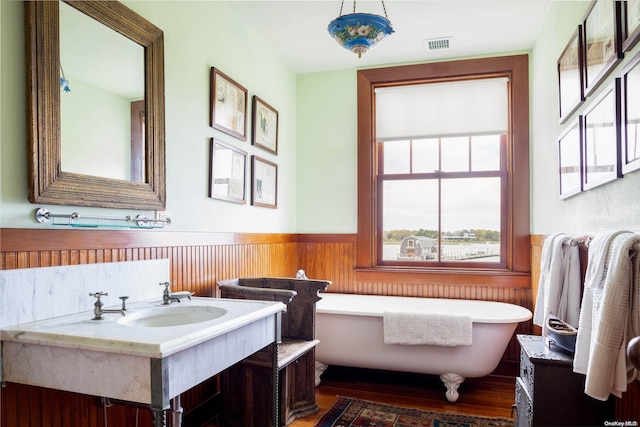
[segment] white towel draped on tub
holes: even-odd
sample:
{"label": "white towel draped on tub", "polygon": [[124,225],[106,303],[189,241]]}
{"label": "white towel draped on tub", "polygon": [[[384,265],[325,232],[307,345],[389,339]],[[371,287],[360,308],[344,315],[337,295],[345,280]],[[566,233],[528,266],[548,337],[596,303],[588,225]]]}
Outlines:
{"label": "white towel draped on tub", "polygon": [[464,315],[398,311],[385,311],[383,317],[384,344],[391,344],[458,346],[468,346],[472,344],[472,317]]}

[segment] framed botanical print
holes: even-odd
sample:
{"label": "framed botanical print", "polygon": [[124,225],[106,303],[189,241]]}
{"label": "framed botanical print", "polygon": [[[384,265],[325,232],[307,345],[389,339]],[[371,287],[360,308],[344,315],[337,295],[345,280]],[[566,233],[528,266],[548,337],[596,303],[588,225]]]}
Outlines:
{"label": "framed botanical print", "polygon": [[622,172],[627,173],[635,170],[640,169],[640,52],[623,68],[622,82]]}
{"label": "framed botanical print", "polygon": [[582,57],[583,53],[582,46],[582,26],[579,26],[570,39],[559,59],[557,64],[558,72],[559,94],[559,114],[561,123],[565,122],[569,116],[573,113],[584,99],[583,86],[583,62]]}
{"label": "framed botanical print", "polygon": [[226,133],[245,141],[247,141],[246,130],[248,90],[217,69],[212,67],[211,69],[210,122],[211,126]]}
{"label": "framed botanical print", "polygon": [[594,0],[583,23],[584,57],[584,96],[591,94],[613,69],[623,56],[621,45],[621,5],[619,1],[613,0]]}
{"label": "framed botanical print", "polygon": [[583,116],[578,116],[578,118],[568,126],[560,136],[558,140],[560,199],[564,199],[574,195],[582,191],[582,152],[583,120]]}
{"label": "framed botanical print", "polygon": [[252,116],[253,130],[253,135],[252,144],[266,150],[275,154],[278,152],[278,126],[279,112],[258,97],[254,95],[252,104],[253,118]]}
{"label": "framed botanical print", "polygon": [[587,190],[609,182],[618,178],[622,177],[620,161],[621,157],[620,149],[621,145],[620,106],[620,78],[616,78],[608,88],[599,95],[585,112],[583,124],[583,189]]}
{"label": "framed botanical print", "polygon": [[278,168],[276,164],[254,155],[252,158],[252,205],[273,208],[277,208],[277,182]]}
{"label": "framed botanical print", "polygon": [[623,51],[626,52],[632,49],[640,39],[640,0],[627,0],[623,2],[623,18],[624,24]]}
{"label": "framed botanical print", "polygon": [[209,197],[243,204],[246,203],[246,185],[247,153],[240,149],[217,139],[212,138],[210,150],[210,168]]}

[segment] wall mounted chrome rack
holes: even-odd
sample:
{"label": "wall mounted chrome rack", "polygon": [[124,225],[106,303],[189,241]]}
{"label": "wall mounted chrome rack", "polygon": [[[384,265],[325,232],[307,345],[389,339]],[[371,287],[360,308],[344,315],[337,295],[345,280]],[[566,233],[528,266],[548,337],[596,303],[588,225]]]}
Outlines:
{"label": "wall mounted chrome rack", "polygon": [[109,216],[83,216],[77,213],[65,214],[54,214],[45,208],[40,208],[35,211],[35,219],[40,223],[46,223],[52,220],[51,225],[92,228],[104,227],[105,228],[139,228],[146,229],[163,228],[171,223],[171,218],[155,219],[148,218],[142,215],[138,215],[134,218],[130,216],[121,217]]}

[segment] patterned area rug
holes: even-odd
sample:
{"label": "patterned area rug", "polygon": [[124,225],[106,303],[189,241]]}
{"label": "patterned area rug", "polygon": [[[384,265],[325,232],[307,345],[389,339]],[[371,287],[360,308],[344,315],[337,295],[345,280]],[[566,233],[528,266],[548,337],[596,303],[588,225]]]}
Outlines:
{"label": "patterned area rug", "polygon": [[416,409],[406,408],[357,399],[339,396],[330,409],[316,422],[315,427],[357,427],[364,426],[387,427],[508,427],[514,426],[514,421],[506,418],[491,418],[457,414],[448,414]]}

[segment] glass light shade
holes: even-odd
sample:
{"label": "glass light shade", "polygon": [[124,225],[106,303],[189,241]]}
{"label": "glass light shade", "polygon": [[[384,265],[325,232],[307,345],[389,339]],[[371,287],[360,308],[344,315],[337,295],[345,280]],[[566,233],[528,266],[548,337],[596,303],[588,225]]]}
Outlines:
{"label": "glass light shade", "polygon": [[328,32],[341,46],[355,53],[360,57],[370,49],[377,45],[388,35],[394,32],[390,22],[387,18],[377,15],[365,13],[354,13],[340,16],[329,23],[328,28]]}

